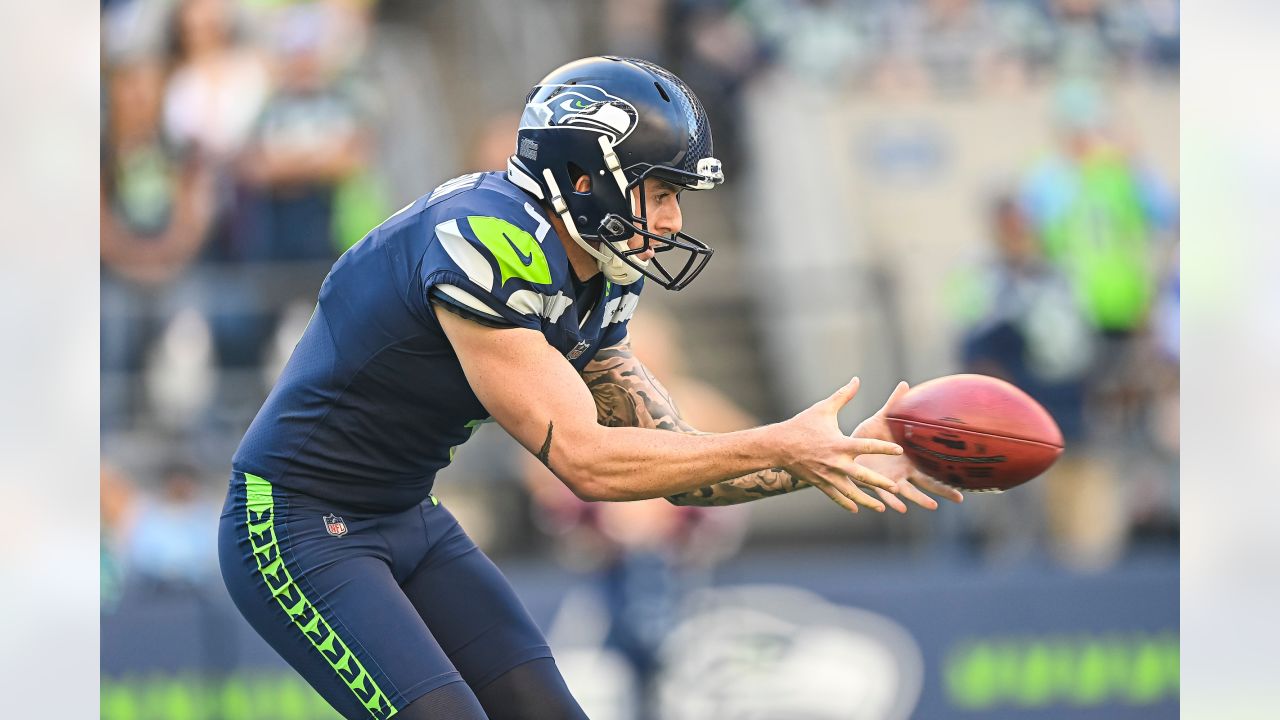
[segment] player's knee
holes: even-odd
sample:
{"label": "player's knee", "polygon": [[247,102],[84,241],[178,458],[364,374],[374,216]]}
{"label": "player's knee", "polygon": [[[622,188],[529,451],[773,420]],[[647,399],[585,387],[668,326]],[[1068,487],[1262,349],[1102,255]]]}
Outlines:
{"label": "player's knee", "polygon": [[396,718],[403,720],[490,720],[476,696],[465,682],[457,681],[438,688],[418,698],[397,713]]}
{"label": "player's knee", "polygon": [[587,716],[572,695],[552,658],[541,658],[517,666],[478,691],[477,695],[491,720],[587,720]]}

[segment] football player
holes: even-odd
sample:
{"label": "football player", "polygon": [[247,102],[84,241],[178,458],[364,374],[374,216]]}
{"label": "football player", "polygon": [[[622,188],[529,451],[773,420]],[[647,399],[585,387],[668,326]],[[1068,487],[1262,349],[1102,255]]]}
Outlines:
{"label": "football player", "polygon": [[582,499],[610,502],[665,497],[676,504],[734,504],[814,485],[847,510],[905,508],[900,496],[932,509],[937,503],[911,483],[948,496],[955,492],[913,474],[878,413],[846,437],[835,416],[859,389],[856,379],[801,414],[775,425],[720,435],[698,433],[680,418],[676,405],[628,347],[627,326],[645,282],[674,290],[686,286],[706,265],[712,249],[682,231],[680,192],[712,189],[723,180],[705,113],[690,89],[672,73],[644,60],[597,56],[553,70],[528,95],[508,171],[466,175],[445,183],[393,215],[342,256],[325,279],[312,320],[237,451],[219,539],[222,574],[235,603],[254,628],[346,718],[582,718],[541,634],[503,576],[431,493],[434,477],[479,424],[495,420]]}

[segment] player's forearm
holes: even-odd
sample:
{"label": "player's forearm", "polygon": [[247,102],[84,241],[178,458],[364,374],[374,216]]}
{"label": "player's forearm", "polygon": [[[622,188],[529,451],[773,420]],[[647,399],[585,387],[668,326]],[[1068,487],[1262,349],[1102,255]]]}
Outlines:
{"label": "player's forearm", "polygon": [[[558,461],[549,464],[573,491],[584,499],[603,501],[632,501],[693,493],[735,478],[752,477],[762,470],[785,464],[790,456],[788,443],[771,426],[718,435],[673,433],[634,427],[598,427],[591,442],[571,441],[572,453],[559,454]],[[556,457],[554,427],[549,427],[547,441],[538,457],[548,459]]]}
{"label": "player's forearm", "polygon": [[[670,394],[662,384],[634,355],[628,341],[618,346],[602,349],[582,374],[596,401],[598,423],[611,427],[636,427],[658,429],[693,435],[702,434],[685,421]],[[810,486],[779,467],[770,466],[688,490],[664,495],[675,505],[731,505],[787,493]]]}
{"label": "player's forearm", "polygon": [[685,506],[721,506],[738,504],[789,493],[811,486],[782,469],[775,467],[699,488],[692,491],[669,495],[665,498],[674,505]]}

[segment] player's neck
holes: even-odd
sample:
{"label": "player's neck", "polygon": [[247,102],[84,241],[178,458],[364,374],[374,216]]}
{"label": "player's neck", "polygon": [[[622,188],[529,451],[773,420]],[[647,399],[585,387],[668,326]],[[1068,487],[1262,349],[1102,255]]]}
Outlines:
{"label": "player's neck", "polygon": [[548,211],[547,214],[552,226],[565,249],[566,256],[574,273],[578,280],[585,281],[590,279],[600,272],[599,265],[596,259],[587,252],[572,238],[563,222],[556,213]]}

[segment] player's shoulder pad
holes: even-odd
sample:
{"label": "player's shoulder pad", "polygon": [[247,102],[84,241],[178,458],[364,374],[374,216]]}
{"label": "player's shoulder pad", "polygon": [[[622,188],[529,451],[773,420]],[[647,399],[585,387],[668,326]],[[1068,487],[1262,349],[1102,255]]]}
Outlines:
{"label": "player's shoulder pad", "polygon": [[449,260],[475,284],[497,296],[506,296],[523,288],[541,292],[553,292],[565,282],[567,271],[567,259],[562,245],[542,211],[532,200],[498,173],[483,173],[456,179],[441,186],[428,197],[428,208],[435,238]]}

